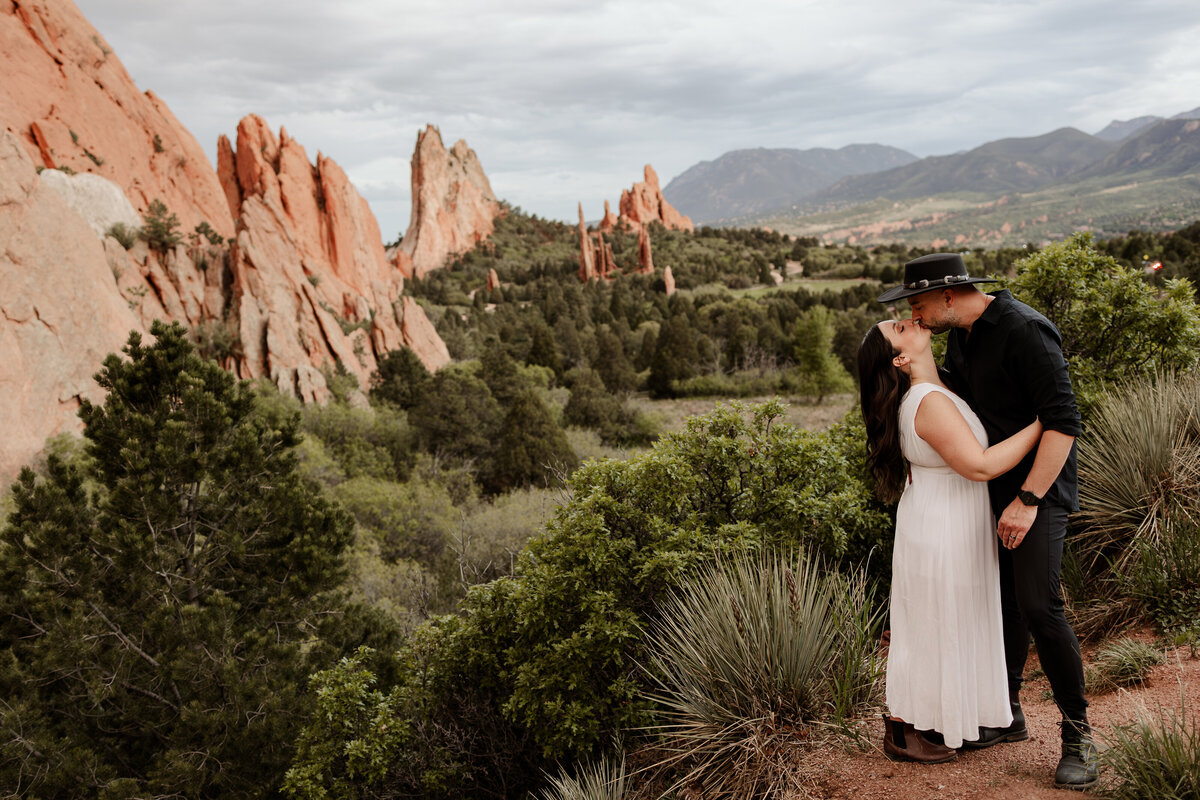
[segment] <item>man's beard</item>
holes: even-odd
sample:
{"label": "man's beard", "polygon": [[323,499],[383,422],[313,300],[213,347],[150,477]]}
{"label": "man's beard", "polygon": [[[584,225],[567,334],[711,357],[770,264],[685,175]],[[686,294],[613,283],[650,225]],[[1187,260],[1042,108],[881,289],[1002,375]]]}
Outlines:
{"label": "man's beard", "polygon": [[946,321],[936,325],[927,324],[923,321],[921,325],[932,333],[935,334],[942,334],[948,332],[954,326]]}

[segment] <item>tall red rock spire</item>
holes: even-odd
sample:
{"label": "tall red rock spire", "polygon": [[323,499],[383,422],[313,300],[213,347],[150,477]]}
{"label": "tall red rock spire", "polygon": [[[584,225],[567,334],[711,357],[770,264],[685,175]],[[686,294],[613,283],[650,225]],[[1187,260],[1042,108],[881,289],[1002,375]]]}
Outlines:
{"label": "tall red rock spire", "polygon": [[409,226],[396,255],[396,263],[406,274],[419,278],[433,270],[443,267],[450,257],[468,251],[493,232],[495,218],[500,214],[500,205],[476,155],[463,140],[458,140],[448,152],[444,146],[438,129],[430,124],[418,136],[411,167],[412,207]]}

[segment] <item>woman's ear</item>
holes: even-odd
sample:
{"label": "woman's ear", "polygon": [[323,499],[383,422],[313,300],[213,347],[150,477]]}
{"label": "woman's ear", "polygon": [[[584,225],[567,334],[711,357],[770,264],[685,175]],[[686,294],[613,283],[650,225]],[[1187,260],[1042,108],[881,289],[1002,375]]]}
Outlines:
{"label": "woman's ear", "polygon": [[892,362],[895,367],[902,369],[911,362],[911,357],[903,353],[895,355]]}

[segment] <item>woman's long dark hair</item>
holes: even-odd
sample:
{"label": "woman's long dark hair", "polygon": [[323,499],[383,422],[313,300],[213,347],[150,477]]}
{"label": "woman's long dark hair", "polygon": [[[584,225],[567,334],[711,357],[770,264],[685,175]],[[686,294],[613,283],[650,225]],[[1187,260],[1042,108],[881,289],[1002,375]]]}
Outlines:
{"label": "woman's long dark hair", "polygon": [[869,470],[875,479],[877,496],[885,502],[896,502],[903,490],[907,467],[901,451],[898,413],[901,400],[910,387],[910,377],[891,363],[898,353],[876,325],[868,330],[859,347],[857,358],[861,407],[866,429],[868,450],[867,457]]}

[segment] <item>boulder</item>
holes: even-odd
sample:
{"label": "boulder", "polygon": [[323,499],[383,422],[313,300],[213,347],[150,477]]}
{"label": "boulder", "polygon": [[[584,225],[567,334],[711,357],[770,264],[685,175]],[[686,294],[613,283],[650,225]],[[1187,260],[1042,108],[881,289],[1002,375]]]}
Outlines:
{"label": "boulder", "polygon": [[136,211],[119,185],[108,179],[92,173],[70,174],[54,169],[41,172],[43,183],[60,194],[67,203],[88,222],[89,226],[97,236],[103,237],[109,228],[119,223],[131,230],[140,228],[143,221]]}
{"label": "boulder", "polygon": [[47,437],[82,428],[76,413],[83,398],[100,403],[104,394],[93,378],[105,356],[122,348],[131,330],[143,330],[106,259],[105,245],[82,216],[38,175],[30,155],[11,131],[0,133],[0,419],[4,420],[4,434],[0,439],[0,483],[7,483],[43,446]]}

